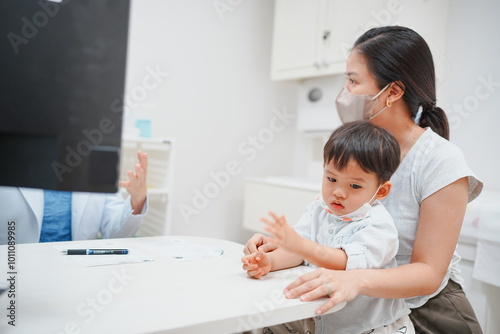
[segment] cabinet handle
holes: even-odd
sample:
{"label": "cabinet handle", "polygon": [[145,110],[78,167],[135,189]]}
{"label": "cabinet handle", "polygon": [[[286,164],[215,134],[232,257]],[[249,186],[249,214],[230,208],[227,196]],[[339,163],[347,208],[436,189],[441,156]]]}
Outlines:
{"label": "cabinet handle", "polygon": [[329,38],[330,34],[330,31],[324,31],[323,36],[323,40],[325,41]]}

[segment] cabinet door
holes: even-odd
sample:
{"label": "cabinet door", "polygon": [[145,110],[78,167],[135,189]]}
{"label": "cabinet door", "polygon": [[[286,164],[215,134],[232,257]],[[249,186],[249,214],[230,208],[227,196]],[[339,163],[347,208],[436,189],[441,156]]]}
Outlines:
{"label": "cabinet door", "polygon": [[321,7],[324,2],[321,0],[276,0],[274,21],[272,59],[272,79],[276,80],[301,77],[301,73],[309,72],[315,69],[315,65],[318,61],[318,50],[322,41],[322,36],[319,34],[320,28],[324,23],[320,15]]}
{"label": "cabinet door", "polygon": [[331,68],[345,68],[345,62],[352,46],[358,37],[371,28],[397,24],[410,27],[422,35],[429,45],[436,61],[437,73],[439,77],[441,67],[440,60],[445,39],[448,5],[448,0],[435,1],[417,0],[394,0],[390,1],[380,0],[362,0],[350,1],[326,0],[326,7],[325,30],[329,36],[323,43],[322,53],[320,62],[329,67],[328,72],[337,72]]}
{"label": "cabinet door", "polygon": [[267,216],[268,211],[273,211],[279,215],[284,214],[288,223],[292,226],[296,224],[304,212],[308,204],[314,201],[319,192],[320,186],[318,186],[318,190],[311,190],[301,189],[273,184],[268,184],[260,182],[246,181],[245,183],[243,217],[243,227],[248,230],[268,234],[264,229],[264,224],[260,221],[260,217]]}
{"label": "cabinet door", "polygon": [[[326,66],[331,67],[335,67],[335,70],[329,69],[330,72],[344,73],[347,57],[355,41],[360,35],[370,28],[380,25],[377,19],[380,15],[386,16],[385,1],[381,0],[364,0],[350,1],[326,0],[326,19],[324,35],[328,37],[323,41],[323,52],[321,56],[321,62]],[[388,19],[387,24],[391,23]]]}

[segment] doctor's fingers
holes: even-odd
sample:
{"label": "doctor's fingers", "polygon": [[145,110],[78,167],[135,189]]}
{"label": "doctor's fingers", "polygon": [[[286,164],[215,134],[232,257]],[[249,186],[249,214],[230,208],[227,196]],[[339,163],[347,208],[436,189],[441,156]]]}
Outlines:
{"label": "doctor's fingers", "polygon": [[146,153],[144,153],[139,150],[137,153],[138,157],[139,164],[140,164],[143,169],[147,170],[148,164],[148,154]]}
{"label": "doctor's fingers", "polygon": [[137,183],[137,176],[133,171],[129,170],[127,173],[127,175],[129,179],[129,181],[127,181],[127,185],[129,185],[129,186],[133,184]]}
{"label": "doctor's fingers", "polygon": [[142,167],[140,164],[136,164],[135,167],[135,175],[134,175],[136,179],[141,181],[145,182],[147,173],[146,172]]}

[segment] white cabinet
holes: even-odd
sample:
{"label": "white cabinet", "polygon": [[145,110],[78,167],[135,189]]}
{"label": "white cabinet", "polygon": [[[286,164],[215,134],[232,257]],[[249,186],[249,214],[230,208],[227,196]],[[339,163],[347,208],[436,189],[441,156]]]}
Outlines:
{"label": "white cabinet", "polygon": [[321,185],[308,181],[300,181],[284,178],[247,178],[245,181],[244,200],[243,217],[243,227],[248,230],[256,232],[266,233],[263,228],[264,224],[260,221],[260,217],[267,216],[268,211],[272,211],[279,215],[284,214],[289,224],[292,225],[296,224],[305,211],[307,205],[314,201],[320,190]]}
{"label": "white cabinet", "polygon": [[[127,172],[130,170],[134,171],[134,166],[138,163],[137,152],[139,150],[148,154],[148,171],[147,180],[148,190],[149,210],[140,229],[136,234],[138,236],[152,236],[169,234],[170,226],[172,186],[173,140],[171,139],[150,139],[123,139],[122,143],[120,171],[120,180],[128,180]],[[122,192],[125,198],[129,194],[123,189]]]}
{"label": "white cabinet", "polygon": [[318,54],[320,54],[323,41],[322,30],[320,19],[324,1],[316,0],[276,0],[275,5],[275,12],[273,34],[272,65],[272,71],[271,76],[272,80],[288,79],[308,76],[306,75],[321,73],[322,68]]}
{"label": "white cabinet", "polygon": [[476,255],[476,249],[477,239],[462,234],[459,239],[457,247],[457,251],[461,257],[460,265],[461,275],[465,281],[464,292],[466,293],[467,297],[473,308],[477,318],[484,332],[485,330],[486,314],[487,296],[486,292],[487,286],[481,282],[474,279],[473,274],[474,263]]}
{"label": "white cabinet", "polygon": [[[357,0],[353,1],[337,0],[275,0],[275,5],[271,69],[271,80],[300,79],[328,75],[341,74],[345,73],[345,63],[348,54],[353,44],[358,37],[370,28],[396,24],[411,27],[423,36],[429,44],[438,68],[443,58],[442,51],[444,47],[448,5],[448,0],[435,1],[415,0]],[[441,71],[437,70],[438,77]]]}
{"label": "white cabinet", "polygon": [[[318,76],[344,73],[346,57],[356,37],[355,22],[359,22],[360,15],[366,16],[372,8],[381,7],[382,0],[370,1],[304,0],[276,0],[273,36],[271,80],[278,80],[313,77]],[[350,14],[346,13],[355,13],[355,17]]]}
{"label": "white cabinet", "polygon": [[483,191],[478,198],[468,204],[457,248],[458,252],[462,258],[460,263],[461,273],[465,281],[465,286],[464,290],[473,308],[485,334],[498,334],[500,329],[500,301],[500,209],[500,192]]}

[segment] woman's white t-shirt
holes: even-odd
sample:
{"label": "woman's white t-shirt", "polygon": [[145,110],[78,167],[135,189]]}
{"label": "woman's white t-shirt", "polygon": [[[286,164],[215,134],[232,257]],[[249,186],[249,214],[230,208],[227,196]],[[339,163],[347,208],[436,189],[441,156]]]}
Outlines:
{"label": "woman's white t-shirt", "polygon": [[[474,175],[467,165],[464,156],[458,147],[427,128],[407,154],[394,174],[391,179],[393,185],[390,194],[382,202],[392,216],[399,235],[399,249],[396,257],[398,265],[402,265],[410,263],[419,217],[420,205],[424,199],[450,184],[464,177],[468,177],[469,187],[469,202],[476,198],[481,192],[483,185]],[[464,281],[460,275],[459,263],[460,257],[455,250],[447,272],[438,290],[432,295],[413,297],[406,300],[409,307],[414,308],[420,307],[429,299],[441,291],[446,285],[449,278],[463,286]]]}

